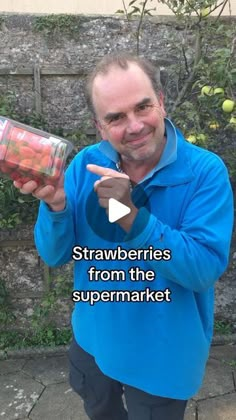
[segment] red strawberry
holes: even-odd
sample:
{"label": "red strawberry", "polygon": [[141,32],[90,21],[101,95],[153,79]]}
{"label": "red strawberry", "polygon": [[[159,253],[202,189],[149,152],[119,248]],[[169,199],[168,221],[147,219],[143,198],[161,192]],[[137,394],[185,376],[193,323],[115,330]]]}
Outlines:
{"label": "red strawberry", "polygon": [[30,171],[33,166],[33,164],[32,159],[24,159],[20,161],[19,168],[23,170],[24,171]]}
{"label": "red strawberry", "polygon": [[31,172],[33,175],[40,176],[42,173],[42,168],[40,164],[38,163],[34,163],[33,168],[32,166]]}
{"label": "red strawberry", "polygon": [[10,151],[14,153],[18,153],[19,151],[19,142],[15,141],[10,141],[8,144],[8,151]]}
{"label": "red strawberry", "polygon": [[20,128],[16,127],[12,127],[9,131],[8,135],[8,139],[13,141],[24,140],[26,139],[26,134],[28,133],[24,130]]}
{"label": "red strawberry", "polygon": [[20,180],[21,175],[16,171],[14,171],[9,175],[12,180],[16,180],[16,181]]}
{"label": "red strawberry", "polygon": [[35,156],[35,151],[33,150],[29,147],[28,147],[22,146],[24,147],[20,147],[19,152],[21,157],[23,157],[25,159],[33,159]]}
{"label": "red strawberry", "polygon": [[52,150],[53,150],[51,145],[47,144],[43,144],[42,147],[43,145],[41,153],[44,155],[51,156]]}
{"label": "red strawberry", "polygon": [[9,167],[16,168],[18,165],[20,161],[20,156],[12,150],[10,150],[8,149],[6,156],[6,161]]}
{"label": "red strawberry", "polygon": [[42,152],[43,146],[40,142],[39,139],[40,141],[41,137],[37,136],[38,138],[38,140],[37,140],[33,138],[30,143],[30,145],[35,152],[40,153]]}

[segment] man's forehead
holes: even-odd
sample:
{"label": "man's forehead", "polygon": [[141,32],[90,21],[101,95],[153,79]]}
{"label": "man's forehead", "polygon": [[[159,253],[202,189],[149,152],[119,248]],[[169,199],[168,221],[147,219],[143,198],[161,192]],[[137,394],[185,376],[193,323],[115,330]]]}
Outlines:
{"label": "man's forehead", "polygon": [[112,66],[106,74],[98,74],[94,80],[92,88],[92,98],[95,111],[100,118],[107,114],[108,111],[113,113],[122,112],[132,109],[140,103],[146,98],[156,99],[156,95],[153,88],[151,81],[141,68],[135,63],[130,63],[127,69],[120,68],[119,66]]}
{"label": "man's forehead", "polygon": [[119,65],[113,64],[109,67],[105,73],[98,73],[95,77],[93,83],[93,87],[97,87],[102,84],[107,82],[108,81],[115,81],[116,78],[125,77],[125,79],[130,77],[131,78],[135,76],[135,75],[140,78],[145,78],[149,79],[145,72],[144,71],[138,64],[133,62],[129,62],[127,68],[121,68]]}

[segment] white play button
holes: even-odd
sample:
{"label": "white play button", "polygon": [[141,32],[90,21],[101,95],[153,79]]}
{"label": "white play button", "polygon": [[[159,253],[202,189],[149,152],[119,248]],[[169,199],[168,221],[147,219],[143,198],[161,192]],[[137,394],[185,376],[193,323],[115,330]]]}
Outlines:
{"label": "white play button", "polygon": [[121,203],[115,199],[111,198],[109,199],[108,214],[108,218],[110,223],[113,223],[125,216],[131,212],[131,209],[127,206]]}

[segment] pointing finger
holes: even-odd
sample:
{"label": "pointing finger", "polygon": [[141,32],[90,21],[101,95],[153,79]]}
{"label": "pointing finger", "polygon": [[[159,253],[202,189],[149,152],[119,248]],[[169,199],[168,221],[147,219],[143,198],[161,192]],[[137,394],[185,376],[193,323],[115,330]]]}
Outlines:
{"label": "pointing finger", "polygon": [[99,180],[95,181],[94,186],[94,190],[96,191],[99,184],[108,179],[113,178],[110,176],[104,176]]}
{"label": "pointing finger", "polygon": [[109,168],[104,168],[104,167],[92,164],[87,164],[87,166],[86,166],[89,171],[96,174],[100,176],[114,177],[125,178],[129,178],[128,175],[125,174]]}

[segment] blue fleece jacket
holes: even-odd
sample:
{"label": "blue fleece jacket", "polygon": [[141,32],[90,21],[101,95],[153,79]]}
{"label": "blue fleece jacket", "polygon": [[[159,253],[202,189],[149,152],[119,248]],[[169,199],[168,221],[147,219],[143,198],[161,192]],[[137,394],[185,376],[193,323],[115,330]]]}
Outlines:
{"label": "blue fleece jacket", "polygon": [[[148,288],[152,291],[169,290],[171,300],[157,301],[99,301],[95,303],[78,301],[75,305],[72,317],[72,328],[77,341],[85,351],[94,356],[100,369],[110,377],[155,395],[179,399],[189,399],[198,391],[202,383],[213,332],[214,296],[214,284],[227,267],[233,220],[232,193],[226,167],[217,155],[188,143],[170,120],[166,119],[167,142],[159,163],[132,191],[133,201],[139,194],[139,185],[143,188],[148,199],[139,209],[137,216],[129,233],[124,232],[117,223],[109,223],[104,209],[99,206],[96,194],[92,194],[94,182],[100,177],[86,170],[86,164],[91,163],[115,169],[118,158],[117,153],[107,141],[85,148],[73,160],[66,171],[65,184],[67,203],[65,210],[53,213],[45,203],[41,202],[35,230],[35,242],[42,259],[50,266],[59,266],[71,260],[73,246],[87,247],[91,249],[115,249],[119,246],[127,250],[155,249],[171,251],[171,259],[125,260],[119,261],[94,259],[90,261],[82,258],[74,263],[74,291],[144,291]],[[93,265],[98,270],[124,270],[126,274],[125,281],[89,281],[88,270]],[[131,281],[128,271],[132,267],[138,267],[143,270],[150,270],[156,274],[153,281]],[[91,216],[100,228],[100,235],[90,224]]]}

